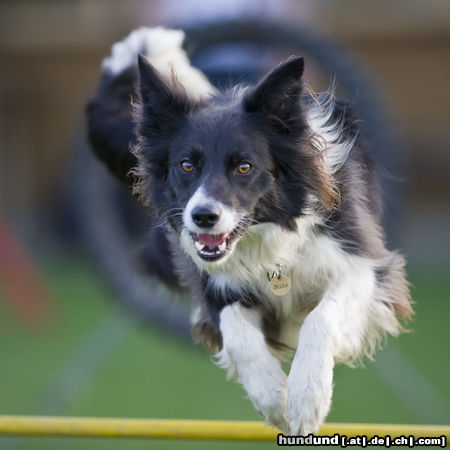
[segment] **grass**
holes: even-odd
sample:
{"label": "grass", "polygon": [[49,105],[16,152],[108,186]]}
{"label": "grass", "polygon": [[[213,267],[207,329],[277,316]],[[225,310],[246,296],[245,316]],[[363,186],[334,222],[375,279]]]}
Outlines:
{"label": "grass", "polygon": [[[115,317],[114,296],[84,260],[58,258],[45,264],[43,270],[54,297],[51,319],[45,328],[39,331],[26,328],[8,308],[6,302],[0,300],[0,361],[0,414],[49,414],[87,416],[260,420],[244,393],[236,383],[226,381],[223,371],[214,366],[204,351],[151,328],[132,324],[125,311],[109,323],[99,347],[89,346],[89,337],[108,315]],[[446,406],[450,405],[448,342],[448,329],[450,280],[446,274],[415,268],[410,270],[416,314],[411,333],[389,342],[388,349],[395,347],[408,361],[421,380],[431,387]],[[368,362],[364,368],[351,369],[340,365],[336,370],[334,400],[328,421],[420,423],[421,404],[406,404],[380,376],[379,361],[383,360],[382,352],[374,363]],[[192,442],[90,439],[0,438],[0,448],[31,449],[131,449],[245,449],[276,448],[276,444]],[[90,372],[86,369],[87,376],[70,379],[62,395],[59,384],[64,368],[74,364],[74,358],[95,368]],[[411,378],[409,373],[398,371],[392,375],[399,382]],[[118,330],[122,332],[120,339],[110,339]],[[77,365],[76,370],[82,375],[85,370]],[[416,386],[412,386],[411,396],[416,395]],[[81,347],[89,356],[79,355]],[[449,417],[442,417],[441,423],[448,422]],[[60,393],[65,401],[57,398]],[[433,408],[428,403],[424,408]]]}

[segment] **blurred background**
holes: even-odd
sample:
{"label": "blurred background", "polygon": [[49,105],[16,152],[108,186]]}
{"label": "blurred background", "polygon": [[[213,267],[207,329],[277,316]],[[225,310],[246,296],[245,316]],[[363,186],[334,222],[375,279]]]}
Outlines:
{"label": "blurred background", "polygon": [[[101,59],[109,53],[111,45],[139,26],[165,25],[190,29],[186,45],[194,60],[219,85],[256,78],[292,52],[306,54],[307,82],[316,90],[325,90],[333,77],[341,94],[353,99],[364,120],[363,126],[377,145],[377,157],[383,167],[389,241],[406,255],[416,312],[410,333],[393,340],[361,369],[337,368],[334,401],[328,421],[412,423],[450,423],[449,350],[450,274],[450,3],[446,0],[417,1],[295,0],[224,1],[176,0],[100,0],[22,1],[0,2],[0,338],[0,414],[34,414],[130,417],[229,419],[259,419],[239,385],[225,381],[225,375],[211,363],[207,354],[186,340],[186,300],[145,279],[137,255],[147,223],[141,211],[95,161],[85,144],[84,109],[99,80]],[[165,448],[228,448],[230,444],[124,441],[0,438],[0,449]],[[233,448],[276,447],[269,444],[233,444]]]}

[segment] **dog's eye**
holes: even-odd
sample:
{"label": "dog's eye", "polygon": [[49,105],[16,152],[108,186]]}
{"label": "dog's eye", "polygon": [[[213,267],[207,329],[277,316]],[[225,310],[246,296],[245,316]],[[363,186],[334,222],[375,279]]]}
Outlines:
{"label": "dog's eye", "polygon": [[183,171],[187,172],[191,172],[194,170],[194,166],[191,161],[187,160],[183,160],[180,165]]}
{"label": "dog's eye", "polygon": [[250,172],[252,168],[251,164],[246,162],[243,162],[238,165],[237,169],[240,174],[246,174]]}

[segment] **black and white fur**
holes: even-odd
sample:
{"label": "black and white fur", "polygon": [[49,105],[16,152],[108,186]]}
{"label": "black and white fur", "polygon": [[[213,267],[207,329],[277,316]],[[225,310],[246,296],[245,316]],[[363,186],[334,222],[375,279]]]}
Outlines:
{"label": "black and white fur", "polygon": [[[316,433],[331,405],[334,365],[339,362],[351,363],[364,355],[370,356],[385,333],[396,335],[402,330],[399,319],[408,319],[412,313],[402,256],[386,249],[380,221],[380,195],[370,156],[362,143],[349,105],[328,94],[305,94],[302,81],[303,58],[291,58],[276,68],[255,86],[240,86],[218,93],[198,70],[191,67],[182,47],[182,31],[141,28],[113,47],[112,55],[103,61],[104,78],[88,109],[90,139],[95,150],[121,180],[128,184],[163,226],[169,249],[161,258],[171,257],[181,284],[190,290],[194,303],[192,316],[193,336],[215,354],[219,365],[235,376],[266,421],[291,434]],[[293,285],[285,297],[271,294],[267,277],[280,266]],[[281,369],[285,354],[295,354],[288,375]]]}

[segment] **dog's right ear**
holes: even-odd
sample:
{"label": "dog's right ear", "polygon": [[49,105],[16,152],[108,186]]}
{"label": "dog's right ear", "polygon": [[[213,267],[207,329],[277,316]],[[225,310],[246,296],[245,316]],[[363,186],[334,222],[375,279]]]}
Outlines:
{"label": "dog's right ear", "polygon": [[139,54],[138,64],[139,70],[138,88],[140,100],[140,104],[137,121],[139,134],[148,138],[167,138],[171,136],[180,120],[191,110],[193,106],[186,93],[184,88],[176,79],[174,74],[170,82],[165,81],[152,65],[149,62],[145,56]]}
{"label": "dog's right ear", "polygon": [[282,63],[268,74],[253,88],[249,90],[244,99],[244,108],[246,112],[258,114],[261,118],[265,119],[265,125],[278,131],[289,132],[299,127],[300,122],[299,118],[301,107],[301,103],[300,99],[303,85],[302,77],[304,69],[304,61],[302,57],[292,57]]}

